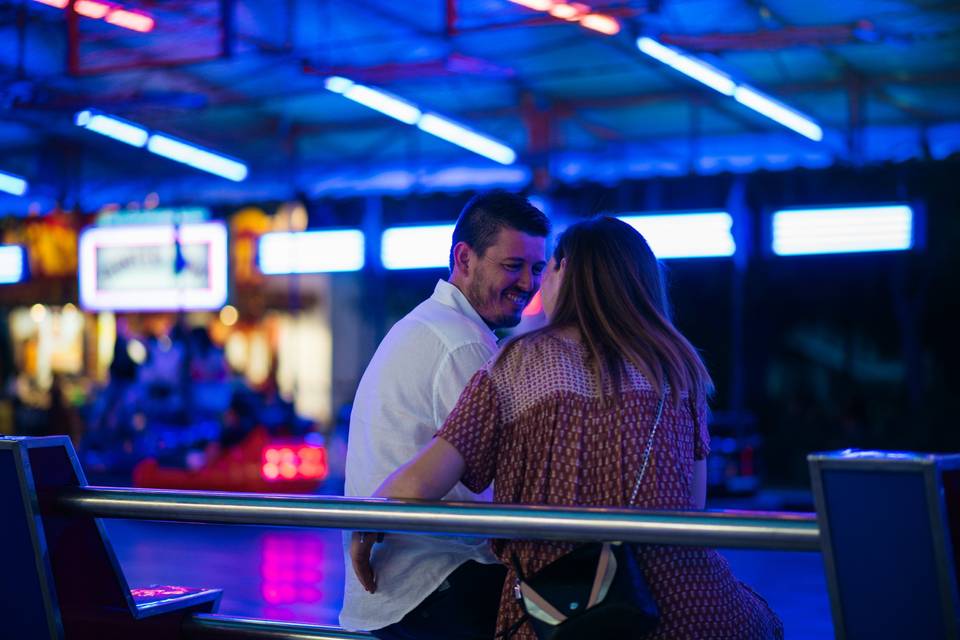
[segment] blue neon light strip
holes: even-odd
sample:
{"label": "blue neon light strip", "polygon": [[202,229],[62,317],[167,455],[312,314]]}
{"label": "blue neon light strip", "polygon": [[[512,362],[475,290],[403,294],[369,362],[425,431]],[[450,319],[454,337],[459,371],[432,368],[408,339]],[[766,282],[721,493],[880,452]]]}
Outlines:
{"label": "blue neon light strip", "polygon": [[155,133],[150,136],[147,147],[150,152],[236,182],[241,182],[246,178],[248,171],[246,164],[224,155],[167,135]]}
{"label": "blue neon light strip", "polygon": [[642,234],[658,259],[674,259],[720,257],[733,256],[737,248],[732,232],[732,218],[728,212],[718,211],[713,212],[679,213],[640,215],[620,215],[619,219],[629,224]]}
{"label": "blue neon light strip", "polygon": [[385,91],[360,84],[340,76],[330,76],[325,81],[325,88],[406,124],[417,126],[420,130],[504,165],[514,164],[517,154],[512,148],[490,137],[480,133],[458,122],[434,113],[423,112],[420,108],[403,99]]}
{"label": "blue neon light strip", "polygon": [[781,256],[889,251],[903,251],[911,249],[914,243],[913,209],[906,205],[881,205],[804,209],[779,210],[773,214],[773,241],[772,246],[774,253]]}
{"label": "blue neon light strip", "polygon": [[814,141],[818,142],[823,139],[823,130],[813,119],[747,84],[737,82],[728,75],[704,61],[673,47],[664,45],[652,38],[644,36],[637,39],[636,45],[640,51],[727,96],[732,96],[737,102]]}
{"label": "blue neon light strip", "polygon": [[289,232],[268,233],[259,238],[258,263],[262,273],[269,275],[340,272],[357,271],[363,268],[365,246],[363,233],[358,230],[329,230],[325,231]]}
{"label": "blue neon light strip", "polygon": [[134,123],[91,109],[87,109],[77,113],[74,120],[77,125],[86,129],[139,148],[146,147],[150,152],[187,165],[200,170],[237,182],[243,181],[248,176],[248,167],[244,162],[217,152],[161,132],[151,132],[146,128]]}
{"label": "blue neon light strip", "polygon": [[149,134],[146,129],[129,121],[92,110],[88,109],[77,113],[75,117],[76,125],[127,144],[140,148],[146,144]]}
{"label": "blue neon light strip", "polygon": [[6,192],[16,196],[23,196],[26,192],[28,188],[28,184],[25,179],[15,175],[0,171],[0,191]]}
{"label": "blue neon light strip", "polygon": [[334,76],[325,79],[325,87],[330,90],[371,109],[378,111],[388,116],[410,125],[416,124],[422,114],[419,109],[406,101],[387,92],[356,83],[346,78]]}
{"label": "blue neon light strip", "polygon": [[383,232],[381,242],[381,260],[384,267],[389,270],[431,268],[448,268],[450,247],[454,228],[454,224],[445,224],[388,228]]}
{"label": "blue neon light strip", "polygon": [[0,284],[13,284],[18,283],[24,280],[25,276],[26,253],[23,247],[19,245],[0,245]]}

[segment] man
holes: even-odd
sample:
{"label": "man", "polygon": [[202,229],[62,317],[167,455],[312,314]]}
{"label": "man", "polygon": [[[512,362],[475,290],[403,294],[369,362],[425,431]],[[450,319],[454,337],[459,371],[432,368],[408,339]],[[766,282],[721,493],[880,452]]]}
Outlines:
{"label": "man", "polygon": [[[369,496],[385,478],[428,443],[449,414],[470,378],[496,351],[497,339],[492,330],[518,325],[524,308],[538,290],[545,263],[545,240],[550,228],[547,218],[523,197],[497,190],[471,198],[459,216],[452,238],[449,281],[438,281],[433,295],[393,326],[376,351],[359,384],[351,415],[347,454],[345,495]],[[350,569],[349,550],[350,532],[345,532],[346,560],[344,606],[339,620],[345,628],[369,630],[381,640],[441,638],[454,640],[494,636],[500,591],[505,575],[484,541],[476,538],[436,537],[392,534],[376,547],[372,559],[384,587],[366,593]],[[477,496],[459,484],[445,499],[460,501],[489,500],[490,495]]]}

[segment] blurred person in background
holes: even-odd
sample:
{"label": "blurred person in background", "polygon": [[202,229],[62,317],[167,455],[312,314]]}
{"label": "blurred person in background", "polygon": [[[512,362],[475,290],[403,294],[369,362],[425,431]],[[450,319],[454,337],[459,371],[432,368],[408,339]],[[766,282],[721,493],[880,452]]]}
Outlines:
{"label": "blurred person in background", "polygon": [[[706,489],[706,459],[709,449],[707,397],[712,391],[712,381],[696,350],[673,325],[659,264],[643,237],[629,225],[609,216],[573,224],[561,235],[543,279],[542,298],[548,325],[515,339],[474,375],[436,437],[412,460],[389,477],[373,494],[380,497],[438,499],[460,482],[478,493],[493,485],[495,503],[672,510],[704,509]],[[783,624],[762,598],[735,578],[726,560],[710,548],[631,545],[660,611],[659,624],[647,637],[659,640],[744,639],[783,638]],[[511,568],[502,590],[497,632],[523,640],[537,638],[513,594],[517,575],[510,562],[516,557],[523,576],[531,576],[576,548],[576,543],[497,539],[492,545],[499,559]],[[391,588],[393,558],[377,553],[371,534],[353,533],[351,558],[355,573],[370,593]],[[649,445],[649,463],[638,489],[634,488]]]}
{"label": "blurred person in background", "polygon": [[[392,472],[428,443],[442,424],[471,376],[498,349],[494,329],[516,326],[527,304],[538,290],[545,262],[545,240],[550,228],[546,216],[523,197],[498,190],[476,196],[466,204],[457,221],[452,238],[449,280],[438,282],[432,296],[394,325],[377,349],[359,384],[351,414],[347,448],[345,496],[368,496]],[[366,591],[350,570],[346,572],[341,624],[346,628],[368,630],[379,639],[434,638],[449,640],[493,637],[499,594],[505,573],[483,539],[397,535],[377,547],[376,554],[383,566],[383,587],[374,594]],[[489,495],[452,484],[441,496],[458,501],[489,500]],[[349,532],[345,532],[345,552],[349,552]]]}

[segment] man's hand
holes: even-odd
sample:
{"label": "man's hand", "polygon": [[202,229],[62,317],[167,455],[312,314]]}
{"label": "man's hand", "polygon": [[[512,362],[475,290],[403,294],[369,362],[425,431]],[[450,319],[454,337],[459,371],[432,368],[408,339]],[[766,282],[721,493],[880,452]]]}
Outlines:
{"label": "man's hand", "polygon": [[354,572],[359,581],[366,591],[374,594],[376,590],[376,578],[370,562],[370,557],[374,543],[382,541],[384,535],[370,532],[353,532],[350,547],[350,553]]}

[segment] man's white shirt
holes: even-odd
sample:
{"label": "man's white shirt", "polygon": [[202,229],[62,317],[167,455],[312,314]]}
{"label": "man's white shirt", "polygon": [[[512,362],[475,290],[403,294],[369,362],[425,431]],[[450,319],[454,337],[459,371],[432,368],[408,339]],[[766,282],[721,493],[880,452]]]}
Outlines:
{"label": "man's white shirt", "polygon": [[[497,351],[496,337],[458,288],[446,281],[439,281],[432,296],[393,326],[379,346],[360,381],[351,414],[346,465],[345,496],[369,497],[387,476],[407,462],[429,442],[449,414],[472,375]],[[339,623],[346,629],[375,630],[399,621],[437,588],[452,571],[469,559],[488,564],[497,562],[485,540],[476,538],[390,534],[373,549],[372,563],[377,576],[377,593],[367,594],[354,575],[349,554],[350,532],[344,531],[345,582],[344,601]],[[444,499],[458,501],[490,501],[490,492],[475,495],[459,483]]]}

